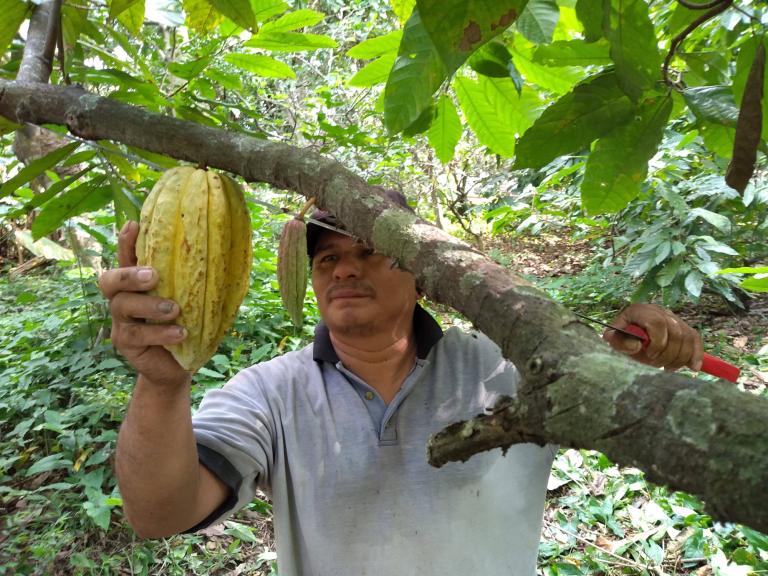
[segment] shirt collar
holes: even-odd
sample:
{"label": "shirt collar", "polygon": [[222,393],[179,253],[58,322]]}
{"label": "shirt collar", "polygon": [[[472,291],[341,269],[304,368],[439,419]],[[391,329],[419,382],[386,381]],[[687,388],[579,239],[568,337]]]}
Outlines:
{"label": "shirt collar", "polygon": [[[417,303],[414,310],[413,323],[417,358],[422,359],[426,358],[432,348],[443,336],[443,332],[436,320]],[[313,347],[313,357],[315,361],[323,361],[335,364],[340,361],[331,343],[328,327],[322,321],[315,327],[315,337]]]}

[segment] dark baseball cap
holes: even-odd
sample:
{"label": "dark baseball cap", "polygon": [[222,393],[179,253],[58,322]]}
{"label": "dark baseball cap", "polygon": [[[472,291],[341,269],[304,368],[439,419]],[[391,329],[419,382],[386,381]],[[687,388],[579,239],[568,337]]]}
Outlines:
{"label": "dark baseball cap", "polygon": [[[317,243],[323,231],[328,229],[311,221],[307,221],[307,250],[310,260],[313,257],[316,249]],[[309,217],[313,220],[343,230],[346,228],[330,212],[318,209]],[[402,193],[392,190],[381,188],[380,192],[395,204],[404,208],[413,213],[413,209],[409,206],[405,197]]]}

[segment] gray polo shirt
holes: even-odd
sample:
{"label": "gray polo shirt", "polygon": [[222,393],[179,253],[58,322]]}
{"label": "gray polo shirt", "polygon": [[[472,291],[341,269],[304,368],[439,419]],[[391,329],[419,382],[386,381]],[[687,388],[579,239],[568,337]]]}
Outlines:
{"label": "gray polo shirt", "polygon": [[437,575],[465,574],[534,576],[547,481],[555,449],[528,444],[512,446],[504,457],[499,449],[477,455],[465,463],[451,463],[438,470],[427,465],[425,448],[429,435],[456,421],[473,417],[491,407],[500,394],[514,394],[519,376],[513,365],[502,358],[497,346],[484,336],[450,328],[444,335],[428,313],[417,307],[414,318],[418,351],[416,365],[388,406],[376,392],[344,367],[333,350],[325,326],[319,326],[314,345],[243,370],[223,387],[207,394],[193,420],[201,462],[231,488],[231,498],[194,530],[219,521],[251,501],[258,487],[272,496],[280,576]]}

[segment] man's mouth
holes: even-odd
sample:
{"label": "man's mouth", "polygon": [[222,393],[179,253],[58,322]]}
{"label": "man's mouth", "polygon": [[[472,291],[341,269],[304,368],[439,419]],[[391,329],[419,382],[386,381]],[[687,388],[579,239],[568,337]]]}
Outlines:
{"label": "man's mouth", "polygon": [[367,298],[371,297],[371,294],[367,292],[353,289],[338,289],[332,290],[329,294],[329,300],[346,299],[352,299]]}

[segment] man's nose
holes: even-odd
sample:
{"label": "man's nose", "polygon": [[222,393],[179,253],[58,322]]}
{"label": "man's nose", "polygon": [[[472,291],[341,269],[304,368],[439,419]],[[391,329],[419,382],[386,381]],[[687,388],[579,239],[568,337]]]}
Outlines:
{"label": "man's nose", "polygon": [[362,263],[360,259],[354,256],[348,255],[339,258],[334,269],[334,278],[339,279],[356,278],[360,276],[362,265]]}

